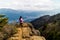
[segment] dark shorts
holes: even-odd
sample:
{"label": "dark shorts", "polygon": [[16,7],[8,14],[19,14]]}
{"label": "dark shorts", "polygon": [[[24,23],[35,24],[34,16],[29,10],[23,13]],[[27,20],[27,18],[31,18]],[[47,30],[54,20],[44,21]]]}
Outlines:
{"label": "dark shorts", "polygon": [[23,23],[20,23],[21,27],[23,26]]}

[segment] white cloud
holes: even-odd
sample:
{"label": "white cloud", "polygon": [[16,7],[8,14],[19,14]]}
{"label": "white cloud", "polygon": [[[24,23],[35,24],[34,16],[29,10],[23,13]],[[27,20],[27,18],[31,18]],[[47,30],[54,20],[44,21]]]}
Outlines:
{"label": "white cloud", "polygon": [[0,0],[0,8],[9,8],[19,10],[17,9],[28,10],[52,10],[53,8],[53,2],[50,0]]}

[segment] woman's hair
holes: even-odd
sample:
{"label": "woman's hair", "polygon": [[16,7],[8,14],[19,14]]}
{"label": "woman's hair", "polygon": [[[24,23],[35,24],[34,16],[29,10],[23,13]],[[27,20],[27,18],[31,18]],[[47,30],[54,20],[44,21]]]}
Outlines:
{"label": "woman's hair", "polygon": [[22,16],[19,17],[22,18]]}

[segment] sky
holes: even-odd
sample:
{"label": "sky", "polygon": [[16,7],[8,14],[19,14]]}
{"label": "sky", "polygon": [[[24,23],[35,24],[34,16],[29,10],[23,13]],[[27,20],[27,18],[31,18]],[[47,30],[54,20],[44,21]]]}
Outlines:
{"label": "sky", "polygon": [[60,9],[60,0],[0,0],[0,10],[2,8],[6,8],[18,10],[49,10]]}

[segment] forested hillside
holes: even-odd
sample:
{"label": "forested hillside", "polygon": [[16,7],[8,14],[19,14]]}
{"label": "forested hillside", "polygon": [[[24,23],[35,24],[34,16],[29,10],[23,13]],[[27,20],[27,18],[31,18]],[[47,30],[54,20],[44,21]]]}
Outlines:
{"label": "forested hillside", "polygon": [[60,35],[59,37],[60,33],[60,13],[57,14],[52,16],[49,16],[45,15],[47,16],[43,16],[39,18],[38,18],[35,20],[31,22],[34,26],[34,28],[40,30],[41,34],[42,35],[48,40],[60,40]]}

